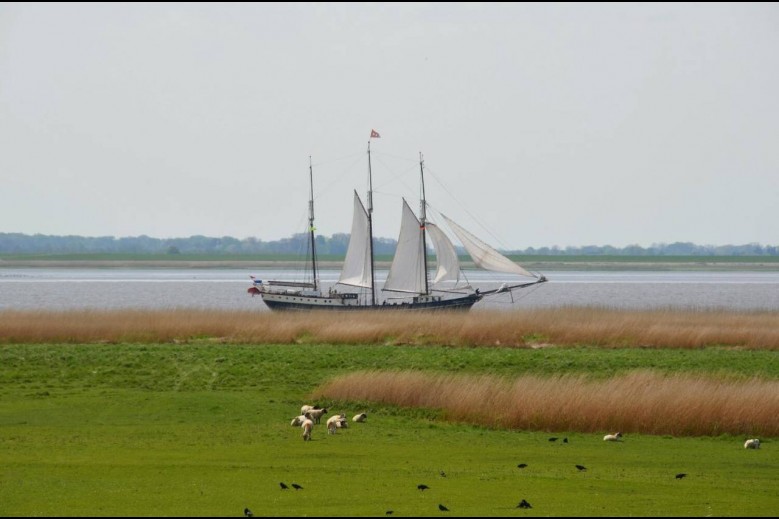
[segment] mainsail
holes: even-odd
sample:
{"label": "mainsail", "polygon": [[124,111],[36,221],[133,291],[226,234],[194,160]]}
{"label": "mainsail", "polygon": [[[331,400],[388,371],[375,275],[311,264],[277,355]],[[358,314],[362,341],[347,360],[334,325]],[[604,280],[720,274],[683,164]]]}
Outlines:
{"label": "mainsail", "polygon": [[426,287],[426,276],[424,258],[425,253],[422,233],[420,227],[420,223],[404,198],[403,205],[401,227],[395,254],[383,289],[388,291],[407,292],[421,294],[425,293]]}
{"label": "mainsail", "polygon": [[447,223],[460,240],[476,265],[487,270],[505,273],[512,273],[535,278],[539,277],[532,274],[500,253],[496,250],[442,214]]}
{"label": "mainsail", "polygon": [[356,191],[354,191],[354,203],[353,220],[350,240],[341,274],[338,283],[348,285],[369,288],[371,287],[371,272],[370,239],[368,215]]}

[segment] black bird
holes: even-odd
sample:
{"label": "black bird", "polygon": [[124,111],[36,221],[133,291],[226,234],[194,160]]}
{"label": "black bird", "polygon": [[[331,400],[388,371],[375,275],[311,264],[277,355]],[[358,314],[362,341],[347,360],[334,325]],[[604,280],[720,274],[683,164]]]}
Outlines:
{"label": "black bird", "polygon": [[525,463],[521,463],[516,466],[521,469],[528,467],[526,466],[529,466]]}
{"label": "black bird", "polygon": [[585,471],[588,469],[582,465],[578,465],[578,464],[574,466],[580,471]]}
{"label": "black bird", "polygon": [[445,506],[443,504],[439,504],[438,507],[440,511],[449,511],[449,509]]}
{"label": "black bird", "polygon": [[430,488],[427,485],[423,484],[419,484],[417,487],[418,489],[423,491]]}
{"label": "black bird", "polygon": [[281,482],[279,484],[281,489],[284,490],[289,488],[285,483]]}
{"label": "black bird", "polygon": [[291,486],[297,490],[303,489],[303,487],[298,484],[294,483],[292,483]]}
{"label": "black bird", "polygon": [[391,515],[395,512],[392,510],[387,510],[385,513],[385,515]]}
{"label": "black bird", "polygon": [[680,473],[675,475],[676,479],[682,479],[688,475],[685,473]]}
{"label": "black bird", "polygon": [[247,517],[253,517],[253,514],[251,510],[247,508],[245,508],[244,511],[244,515]]}
{"label": "black bird", "polygon": [[529,509],[532,508],[532,507],[529,502],[528,502],[524,499],[522,499],[517,506],[517,508]]}
{"label": "black bird", "polygon": [[567,437],[563,439],[563,443],[566,443],[567,445],[568,441]]}
{"label": "black bird", "polygon": [[551,437],[547,440],[551,442],[557,441],[558,438],[556,437]]}

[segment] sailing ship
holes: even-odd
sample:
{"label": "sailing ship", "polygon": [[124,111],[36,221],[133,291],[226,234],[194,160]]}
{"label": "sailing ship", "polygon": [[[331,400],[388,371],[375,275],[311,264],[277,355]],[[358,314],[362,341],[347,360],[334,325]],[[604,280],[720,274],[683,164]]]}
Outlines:
{"label": "sailing ship", "polygon": [[[470,285],[462,272],[457,252],[452,242],[439,226],[428,220],[424,184],[424,163],[421,152],[419,161],[421,185],[420,213],[418,219],[404,198],[402,208],[401,228],[396,250],[388,274],[381,291],[404,295],[384,298],[380,303],[377,293],[376,274],[373,245],[373,193],[369,140],[368,147],[368,190],[366,207],[355,190],[353,200],[353,218],[350,239],[340,276],[335,286],[324,292],[318,274],[314,220],[313,174],[311,163],[309,167],[310,190],[308,222],[311,280],[300,282],[259,280],[252,276],[253,284],[247,291],[253,295],[260,295],[265,304],[273,310],[467,310],[485,297],[530,287],[547,281],[545,276],[529,272],[441,213],[447,225],[458,238],[476,266],[486,270],[519,276],[524,280],[512,284],[504,283],[498,288],[483,291]],[[428,237],[435,251],[435,273],[429,274],[427,248]],[[372,137],[379,135],[372,131]]]}

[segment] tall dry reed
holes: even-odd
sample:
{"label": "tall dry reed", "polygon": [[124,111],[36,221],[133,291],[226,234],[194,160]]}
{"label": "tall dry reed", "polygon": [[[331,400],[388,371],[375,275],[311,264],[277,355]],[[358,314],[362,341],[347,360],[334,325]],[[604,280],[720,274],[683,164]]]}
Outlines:
{"label": "tall dry reed", "polygon": [[384,312],[324,312],[284,313],[198,310],[38,311],[0,311],[0,342],[12,343],[45,342],[168,342],[207,338],[239,343],[337,343],[533,347],[546,344],[564,345],[583,344],[610,347],[646,347],[697,348],[712,345],[724,345],[755,349],[779,350],[779,312],[747,312],[656,310],[641,311],[588,308],[559,308],[509,311],[471,311],[466,313]]}
{"label": "tall dry reed", "polygon": [[493,427],[530,430],[596,432],[612,432],[698,436],[728,434],[754,436],[777,436],[779,432],[779,382],[755,379],[744,381],[726,380],[690,375],[660,375],[646,370],[604,380],[592,380],[583,376],[567,375],[550,377],[524,376],[511,380],[490,376],[447,375],[416,372],[359,372],[340,377],[316,390],[313,397],[349,401],[368,401],[405,407],[441,409],[447,419]]}

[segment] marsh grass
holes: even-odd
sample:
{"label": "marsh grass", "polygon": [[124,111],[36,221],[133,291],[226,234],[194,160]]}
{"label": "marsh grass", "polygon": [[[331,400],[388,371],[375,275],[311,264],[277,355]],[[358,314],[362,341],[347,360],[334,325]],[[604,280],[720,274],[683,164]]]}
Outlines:
{"label": "marsh grass", "polygon": [[593,380],[585,375],[536,376],[526,375],[513,379],[488,375],[437,374],[414,371],[390,372],[367,371],[338,377],[316,390],[313,397],[347,401],[366,401],[408,407],[441,409],[448,419],[492,427],[528,430],[595,432],[603,431],[680,436],[716,436],[720,434],[770,436],[779,435],[779,381],[755,379],[741,380],[684,374],[663,375],[649,371],[639,371],[606,379]]}
{"label": "marsh grass", "polygon": [[271,313],[202,310],[38,311],[0,311],[0,343],[83,343],[106,342],[158,343],[183,342],[205,339],[242,344],[313,343],[521,347],[543,347],[547,345],[593,345],[612,348],[631,347],[693,348],[716,345],[755,349],[779,350],[779,312],[734,312],[674,309],[639,311],[573,307],[568,308],[504,311],[473,311],[466,313],[349,312]]}

